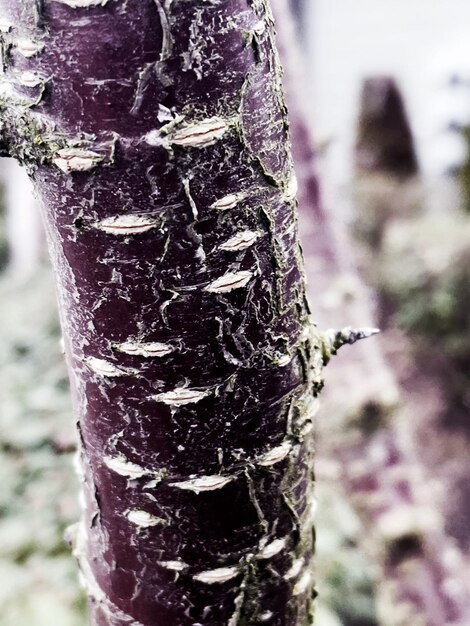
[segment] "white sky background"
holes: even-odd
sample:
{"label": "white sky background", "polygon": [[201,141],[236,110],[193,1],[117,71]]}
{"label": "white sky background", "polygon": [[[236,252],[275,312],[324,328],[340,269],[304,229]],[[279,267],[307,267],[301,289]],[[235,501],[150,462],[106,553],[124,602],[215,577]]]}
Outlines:
{"label": "white sky background", "polygon": [[380,74],[394,75],[401,86],[417,142],[420,161],[425,174],[435,176],[458,158],[462,151],[461,143],[456,135],[445,131],[447,124],[452,119],[470,118],[470,89],[451,89],[447,86],[448,76],[455,71],[470,78],[470,0],[308,0],[310,3],[308,21],[311,69],[312,110],[317,138],[321,140],[329,138],[334,140],[328,156],[328,173],[337,182],[346,182],[350,175],[351,157],[361,82],[364,77]]}

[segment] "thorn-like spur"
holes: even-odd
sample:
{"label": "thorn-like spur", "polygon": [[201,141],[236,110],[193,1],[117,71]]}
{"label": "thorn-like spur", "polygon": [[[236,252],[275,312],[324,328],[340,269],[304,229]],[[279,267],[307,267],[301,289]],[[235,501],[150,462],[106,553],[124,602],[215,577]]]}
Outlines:
{"label": "thorn-like spur", "polygon": [[355,329],[351,327],[346,327],[338,331],[333,329],[327,330],[323,335],[324,357],[326,363],[331,357],[331,356],[336,354],[339,349],[345,345],[352,345],[360,340],[369,338],[381,332],[380,329],[374,328],[367,328]]}

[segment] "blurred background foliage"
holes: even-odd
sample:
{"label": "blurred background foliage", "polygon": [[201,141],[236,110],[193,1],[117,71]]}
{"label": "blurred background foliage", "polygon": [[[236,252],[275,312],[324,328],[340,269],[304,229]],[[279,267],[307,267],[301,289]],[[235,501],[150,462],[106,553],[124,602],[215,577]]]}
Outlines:
{"label": "blurred background foliage", "polygon": [[66,369],[60,347],[60,333],[50,267],[38,266],[31,276],[18,282],[6,272],[0,280],[0,360],[1,382],[0,411],[0,477],[0,625],[5,626],[49,626],[57,624],[64,626],[77,626],[85,624],[84,600],[77,581],[77,567],[64,540],[64,530],[78,518],[78,482],[73,474],[72,465],[75,437]]}

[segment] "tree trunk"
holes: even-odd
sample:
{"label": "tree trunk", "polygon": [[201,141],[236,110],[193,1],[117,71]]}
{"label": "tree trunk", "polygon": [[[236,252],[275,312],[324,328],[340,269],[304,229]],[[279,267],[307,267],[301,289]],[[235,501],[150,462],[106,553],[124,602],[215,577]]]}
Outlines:
{"label": "tree trunk", "polygon": [[394,78],[382,75],[370,77],[364,80],[362,87],[360,114],[358,124],[358,135],[355,147],[355,167],[358,174],[365,173],[381,172],[404,180],[418,174],[418,162],[413,137],[404,102],[401,92]]}
{"label": "tree trunk", "polygon": [[295,187],[278,60],[274,49],[271,12],[265,0],[1,0],[4,74],[0,87],[0,152],[26,164],[42,203],[50,251],[56,274],[59,304],[80,438],[79,466],[84,496],[84,513],[74,545],[90,601],[92,623],[101,626],[171,624],[175,626],[306,625],[312,620],[312,426],[322,362],[321,342],[310,325],[295,217]]}

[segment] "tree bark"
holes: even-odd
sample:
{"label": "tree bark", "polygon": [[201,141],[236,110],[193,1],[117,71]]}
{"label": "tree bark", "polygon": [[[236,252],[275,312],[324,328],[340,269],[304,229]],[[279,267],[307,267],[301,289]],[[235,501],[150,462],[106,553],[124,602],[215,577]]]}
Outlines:
{"label": "tree bark", "polygon": [[84,496],[84,514],[74,544],[90,600],[92,623],[99,626],[304,625],[312,621],[312,425],[321,378],[322,342],[310,324],[295,217],[295,186],[278,60],[273,44],[273,26],[268,0],[2,0],[1,151],[25,163],[40,197],[57,281],[58,298],[80,438],[79,468]]}

